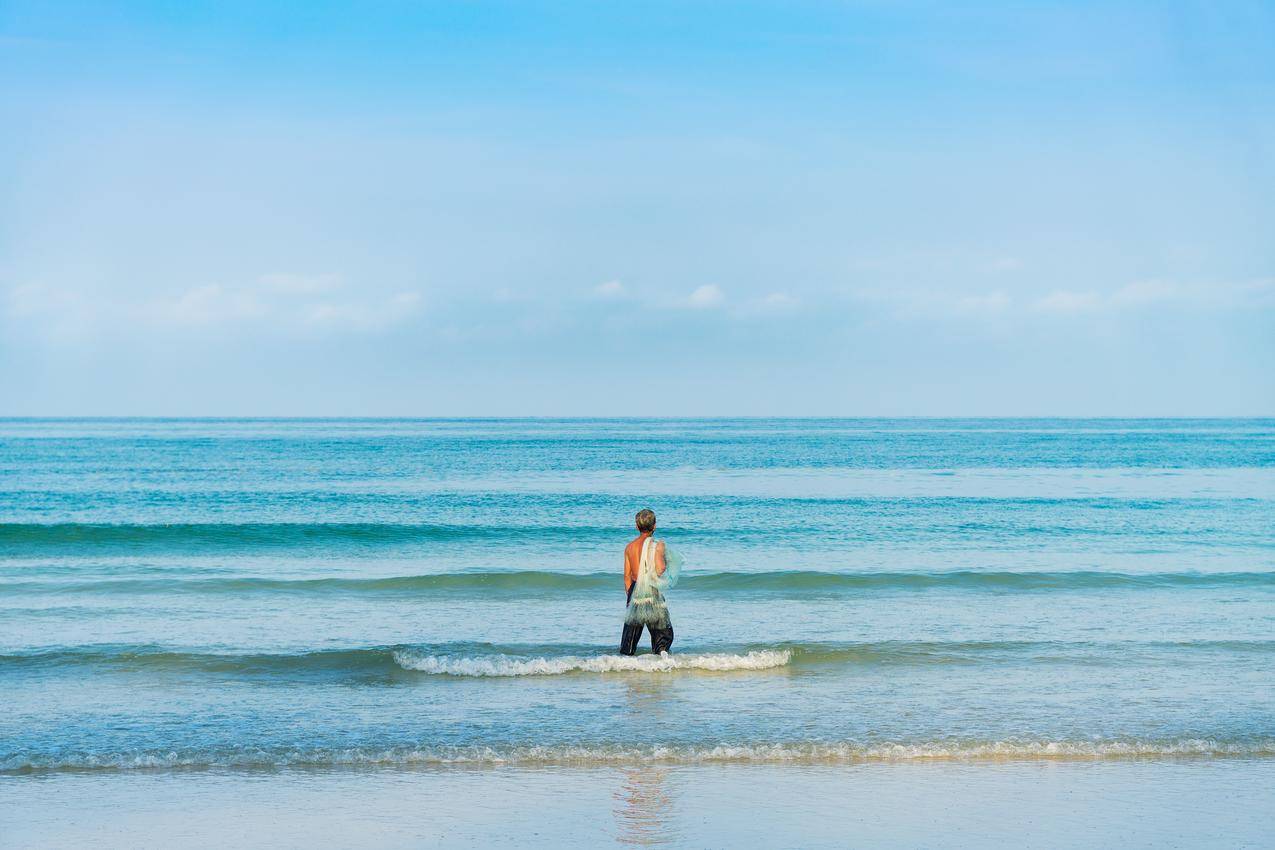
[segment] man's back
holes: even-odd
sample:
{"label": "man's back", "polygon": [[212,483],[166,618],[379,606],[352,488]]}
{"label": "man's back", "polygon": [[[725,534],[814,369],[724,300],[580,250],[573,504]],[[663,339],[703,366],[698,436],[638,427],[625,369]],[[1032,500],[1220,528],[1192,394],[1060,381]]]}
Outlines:
{"label": "man's back", "polygon": [[[624,552],[624,580],[626,591],[633,586],[637,579],[639,570],[642,550],[644,543],[651,535],[647,534],[641,534],[626,545]],[[657,575],[662,575],[665,569],[664,550],[662,541],[654,541],[653,561],[652,565]]]}

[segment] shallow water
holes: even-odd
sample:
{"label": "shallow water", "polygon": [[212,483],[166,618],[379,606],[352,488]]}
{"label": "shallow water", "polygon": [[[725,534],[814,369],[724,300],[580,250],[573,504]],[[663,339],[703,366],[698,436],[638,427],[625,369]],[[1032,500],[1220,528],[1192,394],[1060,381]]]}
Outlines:
{"label": "shallow water", "polygon": [[[471,764],[551,770],[745,765],[801,767],[889,763],[1184,759],[1216,764],[1275,758],[1275,420],[520,421],[2,420],[0,424],[0,669],[7,705],[0,717],[0,772],[14,781],[82,771]],[[687,557],[683,582],[669,594],[677,638],[671,658],[615,656],[623,607],[619,554],[639,506],[657,511],[661,536]]]}

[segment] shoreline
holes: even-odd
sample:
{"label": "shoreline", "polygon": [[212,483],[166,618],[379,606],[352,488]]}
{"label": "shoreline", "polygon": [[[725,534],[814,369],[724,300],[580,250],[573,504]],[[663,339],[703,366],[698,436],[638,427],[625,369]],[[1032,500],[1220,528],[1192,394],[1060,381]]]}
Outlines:
{"label": "shoreline", "polygon": [[1108,743],[1110,751],[1083,752],[1076,743],[1060,744],[1054,753],[1046,745],[1033,752],[1021,744],[1017,753],[1009,745],[948,752],[927,752],[924,746],[888,745],[853,753],[819,752],[769,752],[782,749],[783,745],[751,745],[756,754],[725,752],[747,747],[705,747],[703,752],[681,753],[668,746],[617,752],[612,755],[501,754],[497,751],[455,755],[389,756],[379,759],[332,761],[312,760],[204,763],[25,766],[0,770],[0,780],[52,776],[259,774],[422,771],[472,770],[477,771],[521,770],[532,771],[660,768],[740,767],[779,768],[849,768],[873,766],[959,765],[974,768],[982,766],[1050,764],[1192,763],[1267,762],[1275,767],[1275,742],[1265,742],[1247,751],[1182,747],[1178,751],[1168,747],[1158,750]]}

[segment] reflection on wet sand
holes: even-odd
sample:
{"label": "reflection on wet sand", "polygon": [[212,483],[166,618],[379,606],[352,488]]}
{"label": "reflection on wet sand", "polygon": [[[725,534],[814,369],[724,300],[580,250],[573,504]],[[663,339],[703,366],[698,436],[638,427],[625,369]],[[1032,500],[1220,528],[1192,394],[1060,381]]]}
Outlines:
{"label": "reflection on wet sand", "polygon": [[676,839],[676,831],[673,827],[672,799],[667,787],[669,767],[651,765],[622,769],[623,782],[614,795],[616,803],[613,809],[618,827],[617,842],[625,844],[648,846],[658,846],[671,843]]}
{"label": "reflection on wet sand", "polygon": [[[628,767],[618,771],[623,780],[613,795],[614,803],[613,810],[617,826],[617,842],[624,844],[646,846],[659,846],[674,843],[677,838],[673,805],[674,797],[669,786],[671,769],[664,765],[647,764]],[[634,729],[662,725],[669,722],[667,693],[669,682],[661,677],[633,676],[627,682],[627,722]]]}

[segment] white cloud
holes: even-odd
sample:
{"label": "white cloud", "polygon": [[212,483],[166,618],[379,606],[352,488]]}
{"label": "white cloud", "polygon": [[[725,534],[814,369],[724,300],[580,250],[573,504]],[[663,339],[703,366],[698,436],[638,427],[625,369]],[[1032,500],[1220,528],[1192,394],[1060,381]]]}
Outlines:
{"label": "white cloud", "polygon": [[1177,298],[1182,294],[1181,287],[1177,285],[1160,281],[1143,281],[1127,285],[1111,295],[1110,302],[1115,305],[1125,305],[1134,306],[1154,303]]}
{"label": "white cloud", "polygon": [[987,267],[987,271],[998,272],[1011,272],[1020,270],[1024,267],[1022,261],[1014,257],[1000,257],[990,262]]}
{"label": "white cloud", "polygon": [[55,288],[40,284],[24,284],[9,288],[6,293],[7,312],[16,317],[31,317],[49,313],[68,314],[77,313],[85,307],[85,299],[79,293]]}
{"label": "white cloud", "polygon": [[1114,292],[1109,299],[1112,307],[1134,307],[1158,304],[1189,304],[1202,307],[1252,307],[1270,303],[1271,296],[1275,296],[1275,281],[1263,280],[1234,283],[1188,285],[1162,280],[1149,280],[1132,283]]}
{"label": "white cloud", "polygon": [[963,296],[957,299],[953,307],[956,312],[968,315],[981,315],[986,316],[1004,313],[1009,307],[1011,302],[1009,297],[1004,291],[996,291],[984,294],[974,294]]}
{"label": "white cloud", "polygon": [[259,282],[263,288],[274,292],[303,295],[330,292],[340,288],[342,284],[340,277],[332,274],[306,275],[291,273],[271,273],[260,277]]}
{"label": "white cloud", "polygon": [[1111,312],[1126,311],[1156,307],[1182,309],[1218,310],[1233,309],[1260,309],[1275,305],[1275,281],[1261,280],[1238,283],[1188,284],[1160,280],[1137,281],[1109,292],[1058,290],[1036,301],[1033,306],[1038,311],[1062,314],[1073,314],[1101,311]]}
{"label": "white cloud", "polygon": [[924,317],[951,318],[988,317],[1007,312],[1013,304],[1010,296],[1002,290],[966,293],[941,291],[930,289],[878,289],[859,289],[852,294],[856,300],[893,309],[900,317]]}
{"label": "white cloud", "polygon": [[314,326],[342,328],[361,331],[376,330],[401,322],[416,313],[421,303],[420,294],[413,292],[401,292],[384,301],[364,302],[324,302],[307,305],[302,316],[306,323]]}
{"label": "white cloud", "polygon": [[895,287],[861,288],[847,293],[866,308],[892,311],[899,317],[947,317],[970,318],[1035,314],[1062,317],[1079,317],[1106,314],[1130,314],[1142,310],[1192,310],[1203,311],[1258,310],[1275,308],[1275,279],[1261,279],[1245,282],[1217,282],[1205,284],[1188,284],[1169,281],[1140,281],[1106,291],[1094,289],[1057,289],[1038,296],[1006,288],[981,293]]}
{"label": "white cloud", "polygon": [[761,299],[761,303],[765,308],[773,310],[784,310],[791,309],[797,306],[798,300],[789,294],[784,292],[773,292]]}
{"label": "white cloud", "polygon": [[712,284],[708,284],[699,287],[692,292],[686,302],[687,306],[697,309],[708,309],[715,308],[723,304],[725,300],[725,295],[721,288]]}
{"label": "white cloud", "polygon": [[169,294],[153,295],[132,300],[35,285],[23,285],[9,288],[0,304],[0,316],[18,320],[36,332],[59,336],[77,335],[102,330],[142,331],[236,325],[252,325],[301,329],[319,327],[357,331],[377,330],[418,313],[422,298],[417,292],[401,292],[388,296],[350,293],[340,300],[319,297],[341,288],[340,279],[332,275],[309,276],[270,274],[241,285],[203,284]]}
{"label": "white cloud", "polygon": [[214,284],[191,288],[174,298],[165,298],[142,305],[140,310],[149,320],[163,324],[200,325],[218,323],[258,320],[268,316],[272,311],[254,288],[239,288],[233,289]]}
{"label": "white cloud", "polygon": [[402,292],[389,296],[357,296],[352,293],[341,299],[315,297],[330,294],[343,289],[341,278],[333,275],[268,274],[247,285],[234,287],[213,284],[190,289],[174,299],[165,299],[140,305],[139,312],[156,325],[195,324],[200,325],[263,322],[304,327],[357,331],[371,331],[386,327],[411,316],[419,310],[421,298],[417,292]]}
{"label": "white cloud", "polygon": [[625,286],[619,280],[610,280],[596,286],[593,290],[594,295],[601,298],[614,299],[625,297],[627,293]]}
{"label": "white cloud", "polygon": [[1098,293],[1089,291],[1056,290],[1037,300],[1033,306],[1037,311],[1050,313],[1071,314],[1092,311],[1100,308],[1103,304],[1103,299]]}
{"label": "white cloud", "polygon": [[101,318],[101,313],[94,301],[77,292],[41,284],[23,284],[8,288],[1,303],[0,321],[7,319],[15,322],[15,328],[42,334],[52,338],[71,339],[81,335]]}

